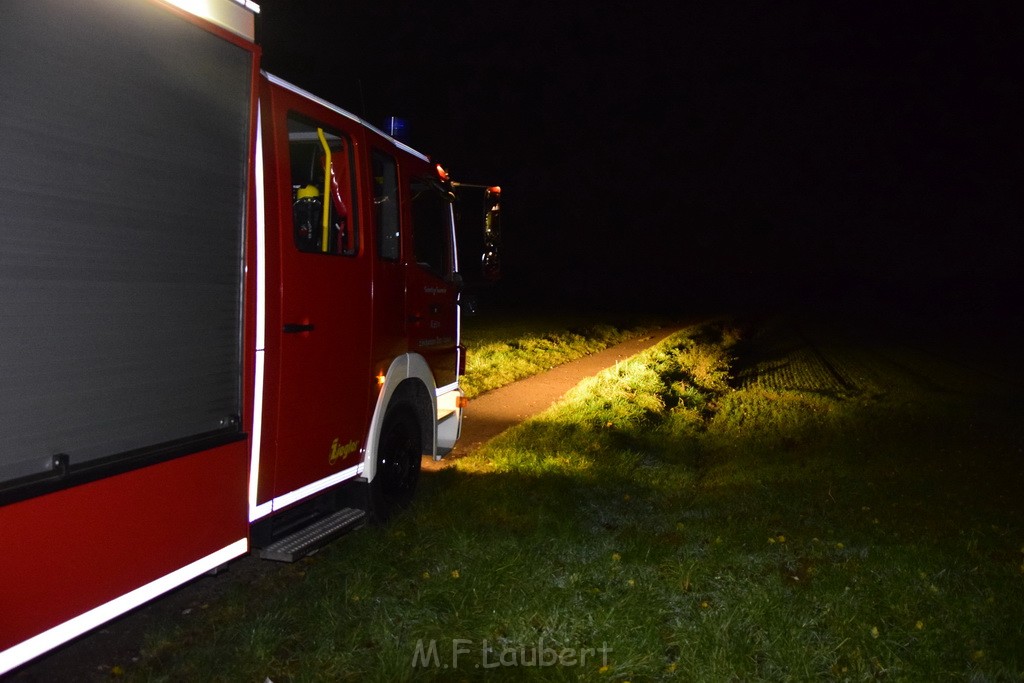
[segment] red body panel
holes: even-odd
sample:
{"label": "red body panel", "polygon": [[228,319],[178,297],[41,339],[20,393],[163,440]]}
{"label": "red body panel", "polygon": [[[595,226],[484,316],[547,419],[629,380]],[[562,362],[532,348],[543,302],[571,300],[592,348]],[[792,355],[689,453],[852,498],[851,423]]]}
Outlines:
{"label": "red body panel", "polygon": [[[255,336],[254,272],[250,266],[243,279],[242,364],[238,369],[242,409],[239,439],[231,443],[104,477],[90,482],[0,506],[0,537],[8,550],[0,568],[0,675],[26,657],[22,653],[9,657],[14,647],[99,607],[105,621],[124,611],[124,600],[111,609],[110,603],[156,581],[163,588],[138,594],[152,597],[184,581],[189,571],[173,574],[213,555],[221,562],[246,552],[249,529],[247,489],[250,452],[246,434],[251,431],[254,381],[252,360]],[[252,185],[260,49],[247,39],[168,5],[166,9],[217,37],[252,53],[250,116],[252,122],[247,179],[246,262],[254,261],[255,200]],[[78,634],[62,630],[29,654],[45,651]]]}
{"label": "red body panel", "polygon": [[[388,261],[377,257],[377,245],[375,239],[371,245],[374,255],[372,262],[373,293],[372,312],[372,331],[374,342],[372,349],[372,363],[374,375],[385,373],[393,359],[408,350],[406,331],[406,304],[405,267],[402,260]],[[362,177],[372,178],[370,155],[375,150],[389,155],[393,155],[382,137],[371,131],[365,131],[364,152],[359,161]],[[362,215],[366,217],[368,226],[372,223],[368,218],[373,215],[374,205],[365,192],[361,193]]]}
{"label": "red body panel", "polygon": [[[400,196],[406,197],[402,202],[402,219],[407,238],[403,243],[403,258],[406,265],[405,272],[406,307],[405,311],[407,351],[422,355],[428,362],[438,387],[447,386],[457,381],[457,363],[458,326],[457,313],[458,288],[454,283],[419,264],[413,246],[413,232],[422,226],[416,226],[412,200],[413,184],[419,179],[436,177],[437,171],[434,165],[416,157],[399,159]],[[453,235],[447,236],[445,271],[453,269],[455,257]]]}
{"label": "red body panel", "polygon": [[248,459],[245,441],[232,444],[28,500],[0,507],[0,528],[9,550],[2,564],[3,589],[0,593],[0,651],[246,537],[247,521],[245,488]]}
{"label": "red body panel", "polygon": [[[380,389],[376,380],[404,353],[423,355],[434,377],[419,376],[432,389],[457,382],[458,308],[453,233],[443,237],[446,273],[417,264],[413,232],[414,182],[437,175],[430,161],[322,102],[259,75],[258,47],[175,8],[187,20],[253,52],[251,112],[254,130],[258,101],[262,131],[253,130],[244,259],[241,367],[236,369],[241,388],[241,425],[235,442],[0,506],[0,535],[9,551],[0,566],[0,653],[197,562],[244,552],[250,529],[250,475],[255,471],[255,502],[262,516],[276,511],[263,504],[290,494],[286,505],[303,498],[315,484],[343,472],[351,473],[362,462]],[[330,132],[347,143],[347,171],[339,174],[338,207],[345,206],[359,233],[356,253],[312,253],[296,247],[294,208],[296,201],[288,126],[289,116]],[[391,260],[380,258],[374,217],[374,180],[371,150],[384,152],[395,162],[401,247]],[[256,171],[263,173],[264,241],[258,236]],[[257,170],[256,135],[262,140],[263,167]],[[265,338],[261,347],[257,320],[265,321]],[[257,433],[260,447],[250,463]],[[266,286],[259,292],[258,267]]]}
{"label": "red body panel", "polygon": [[[423,355],[433,371],[436,386],[445,386],[456,380],[458,324],[457,315],[458,288],[453,284],[419,267],[414,254],[412,228],[413,217],[410,184],[416,178],[433,177],[436,172],[433,164],[414,155],[397,153],[391,142],[369,129],[366,136],[368,150],[362,162],[364,177],[370,177],[369,150],[377,150],[394,159],[397,165],[402,227],[401,254],[399,261],[373,260],[373,365],[377,373],[385,372],[394,358],[408,352]],[[373,206],[368,204],[364,214],[370,216]]]}
{"label": "red body panel", "polygon": [[[267,329],[264,437],[260,463],[259,502],[291,492],[355,464],[360,460],[359,448],[365,438],[370,406],[366,398],[375,380],[370,366],[371,320],[370,242],[357,207],[350,207],[350,218],[359,230],[359,250],[352,256],[298,251],[293,239],[292,186],[286,120],[290,113],[346,136],[358,155],[361,130],[353,121],[282,88],[263,81],[264,143],[268,153],[265,169],[266,188],[267,300]],[[286,333],[285,325],[309,326],[308,332]],[[347,155],[334,161],[340,166],[349,162]],[[349,176],[358,176],[353,167]]]}
{"label": "red body panel", "polygon": [[456,303],[458,291],[455,285],[417,267],[411,267],[408,272],[407,295],[409,303],[408,332],[410,350],[423,356],[430,366],[438,386],[446,386],[456,382],[458,373]]}
{"label": "red body panel", "polygon": [[[261,84],[266,188],[267,302],[266,370],[257,505],[286,495],[360,463],[378,390],[376,379],[398,355],[410,352],[422,355],[431,367],[437,387],[457,381],[457,288],[453,283],[417,265],[413,247],[413,179],[437,176],[432,164],[329,107],[264,78]],[[289,116],[347,138],[351,148],[348,171],[340,176],[351,179],[351,226],[358,230],[359,252],[350,256],[304,252],[296,247],[293,231],[294,178],[287,125]],[[373,216],[371,152],[375,148],[396,161],[401,227],[400,258],[394,261],[379,258]],[[449,244],[448,266],[454,262],[454,246]]]}

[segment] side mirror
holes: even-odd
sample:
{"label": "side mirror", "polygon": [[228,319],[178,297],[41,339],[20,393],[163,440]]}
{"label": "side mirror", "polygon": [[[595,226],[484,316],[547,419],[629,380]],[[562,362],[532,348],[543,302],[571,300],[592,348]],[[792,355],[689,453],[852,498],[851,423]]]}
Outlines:
{"label": "side mirror", "polygon": [[501,267],[499,254],[496,249],[486,249],[481,258],[481,272],[485,280],[492,282],[499,280],[501,276]]}
{"label": "side mirror", "polygon": [[500,220],[500,196],[501,192],[500,187],[495,186],[486,189],[484,199],[484,238],[485,242],[492,242],[496,243],[500,242],[501,235]]}
{"label": "side mirror", "polygon": [[484,219],[483,234],[484,242],[481,260],[481,271],[484,279],[490,282],[494,282],[500,279],[501,273],[500,257],[498,252],[501,240],[500,205],[501,189],[497,186],[486,188],[484,195]]}

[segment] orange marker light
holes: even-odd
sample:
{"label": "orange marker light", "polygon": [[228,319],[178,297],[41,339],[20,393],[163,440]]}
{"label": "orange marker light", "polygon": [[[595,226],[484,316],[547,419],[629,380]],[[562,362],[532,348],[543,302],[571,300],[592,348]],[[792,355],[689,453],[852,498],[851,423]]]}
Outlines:
{"label": "orange marker light", "polygon": [[449,177],[447,171],[439,164],[436,165],[436,170],[439,176],[443,180],[448,181]]}

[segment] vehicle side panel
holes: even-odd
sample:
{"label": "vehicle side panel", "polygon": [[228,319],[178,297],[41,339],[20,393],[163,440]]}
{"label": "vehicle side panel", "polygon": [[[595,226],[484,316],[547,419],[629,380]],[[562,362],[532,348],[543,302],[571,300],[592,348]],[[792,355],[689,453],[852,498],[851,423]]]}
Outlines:
{"label": "vehicle side panel", "polygon": [[16,503],[0,508],[0,526],[7,549],[0,573],[4,580],[0,594],[0,651],[42,632],[247,537],[247,517],[244,474],[249,456],[244,441]]}

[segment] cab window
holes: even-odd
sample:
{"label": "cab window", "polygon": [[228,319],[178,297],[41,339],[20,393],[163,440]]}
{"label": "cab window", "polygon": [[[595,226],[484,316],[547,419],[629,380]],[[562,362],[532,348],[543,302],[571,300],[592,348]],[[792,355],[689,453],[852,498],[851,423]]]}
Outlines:
{"label": "cab window", "polygon": [[372,160],[374,216],[377,238],[378,254],[381,259],[392,261],[398,261],[400,254],[399,212],[396,163],[392,157],[375,149],[371,156]]}
{"label": "cab window", "polygon": [[439,277],[445,277],[453,271],[451,208],[450,196],[437,181],[430,178],[413,179],[410,185],[412,209],[413,250],[417,264]]}
{"label": "cab window", "polygon": [[317,122],[291,114],[287,120],[291,177],[291,192],[294,246],[301,252],[351,256],[358,254],[359,245],[358,224],[355,219],[353,198],[352,147],[347,137]]}

